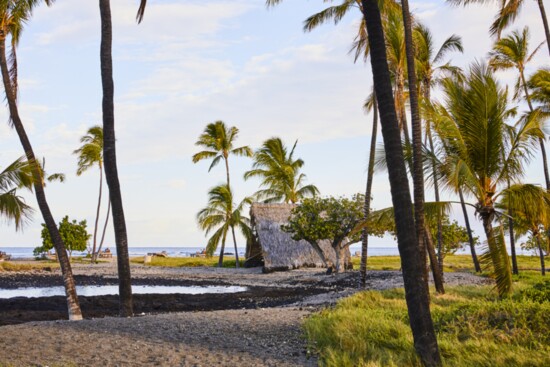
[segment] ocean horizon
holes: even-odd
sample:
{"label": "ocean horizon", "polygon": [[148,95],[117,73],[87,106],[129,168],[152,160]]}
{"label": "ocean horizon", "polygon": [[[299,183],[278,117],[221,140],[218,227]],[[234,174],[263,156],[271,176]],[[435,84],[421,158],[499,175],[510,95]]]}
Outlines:
{"label": "ocean horizon", "polygon": [[[136,246],[134,247],[129,247],[129,257],[136,257],[143,256],[149,253],[158,253],[165,251],[169,257],[188,257],[204,249],[204,247],[198,246]],[[33,253],[34,247],[26,246],[0,246],[0,251],[6,252],[14,259],[34,258]],[[395,256],[399,255],[397,246],[369,246],[368,253],[369,256]],[[531,251],[524,250],[518,247],[515,252],[519,255],[538,256]],[[361,251],[361,244],[350,245],[350,252],[353,255]],[[226,246],[224,254],[234,255],[234,250],[233,246]],[[469,247],[458,250],[456,254],[466,255],[470,254]],[[239,256],[244,256],[245,248],[237,246]],[[75,251],[72,256],[85,256],[88,252],[79,252]],[[113,255],[116,255],[116,248],[109,246],[102,249],[109,248]],[[214,255],[219,255],[219,251],[215,251]],[[511,253],[509,247],[507,252]],[[480,249],[476,248],[479,254]]]}

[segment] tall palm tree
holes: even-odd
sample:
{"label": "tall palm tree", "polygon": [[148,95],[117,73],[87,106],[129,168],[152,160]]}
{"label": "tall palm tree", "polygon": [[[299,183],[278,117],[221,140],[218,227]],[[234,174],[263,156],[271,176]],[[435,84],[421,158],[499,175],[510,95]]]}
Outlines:
{"label": "tall palm tree", "polygon": [[[542,42],[530,55],[528,50],[529,32],[528,27],[525,27],[522,32],[515,31],[510,35],[500,39],[493,45],[493,49],[489,54],[490,59],[489,64],[493,70],[506,70],[512,68],[517,69],[518,75],[515,85],[515,98],[520,96],[522,89],[530,111],[534,112],[530,97],[525,76],[525,69],[526,65],[535,55],[542,45]],[[512,264],[514,274],[518,274],[519,270],[517,264],[515,245],[513,214],[509,218],[510,243],[512,254]],[[543,160],[546,184],[547,188],[550,189],[550,178],[548,174],[547,160],[544,141],[542,137],[539,139]]]}
{"label": "tall palm tree", "polygon": [[[495,19],[490,28],[491,35],[496,35],[499,39],[503,30],[512,24],[517,18],[524,4],[524,0],[493,0],[499,4],[499,10]],[[550,29],[543,2],[543,0],[537,0],[541,17],[543,23],[549,54],[550,52]],[[453,5],[461,5],[466,6],[475,3],[484,4],[491,1],[486,0],[446,0]]]}
{"label": "tall palm tree", "polygon": [[110,202],[111,202],[117,254],[117,265],[119,281],[119,297],[120,303],[119,312],[122,317],[133,317],[133,301],[131,285],[131,275],[128,250],[128,239],[117,167],[116,156],[116,146],[114,110],[114,89],[112,59],[112,26],[110,0],[99,0],[101,23],[101,36],[100,57],[103,98],[102,104],[103,118],[103,131],[104,137],[103,150],[104,164],[106,179],[109,189]]}
{"label": "tall palm tree", "polygon": [[248,179],[254,177],[258,177],[262,179],[260,186],[265,188],[255,193],[255,198],[267,202],[275,202],[296,203],[303,198],[316,196],[320,192],[315,185],[303,185],[307,175],[299,173],[305,162],[301,159],[294,159],[294,153],[297,143],[295,142],[290,152],[279,137],[274,137],[265,141],[259,149],[254,153],[252,170],[246,172],[243,178]]}
{"label": "tall palm tree", "polygon": [[234,247],[237,265],[239,261],[237,246],[235,239],[235,227],[237,227],[247,239],[251,238],[250,220],[242,215],[245,206],[251,203],[250,198],[245,198],[239,205],[235,206],[232,193],[228,184],[224,184],[212,188],[209,192],[208,206],[201,210],[197,215],[197,220],[201,229],[205,230],[207,236],[212,230],[216,230],[207,242],[206,253],[211,256],[218,247],[221,241],[221,248],[219,258],[218,267],[222,267],[227,235],[230,229],[234,239]]}
{"label": "tall palm tree", "polygon": [[[97,235],[101,204],[102,197],[103,175],[103,130],[101,126],[97,125],[88,129],[87,133],[79,140],[83,145],[72,153],[78,155],[78,162],[77,175],[79,176],[89,169],[97,165],[99,169],[99,175],[100,179],[99,188],[99,194],[94,228],[92,254],[92,262],[96,261],[99,251],[97,248]],[[104,232],[101,239],[103,239],[105,234]],[[108,214],[106,220],[108,222]],[[99,248],[101,248],[102,241]],[[108,205],[110,206],[110,201]]]}
{"label": "tall palm tree", "polygon": [[[234,148],[233,145],[238,135],[239,131],[237,127],[227,127],[223,121],[217,121],[207,125],[204,131],[199,137],[195,145],[202,147],[207,149],[193,155],[192,160],[194,164],[202,160],[209,159],[213,159],[209,169],[209,171],[218,164],[222,160],[225,162],[227,186],[230,188],[229,155],[250,157],[254,154],[249,146],[245,146]],[[236,238],[233,230],[232,232],[233,240],[236,244]],[[237,260],[236,267],[239,267],[239,263]]]}
{"label": "tall palm tree", "polygon": [[541,242],[542,229],[550,227],[550,194],[547,190],[535,185],[523,184],[525,185],[514,185],[505,190],[497,206],[506,210],[509,215],[513,215],[518,232],[518,236],[530,233],[538,246],[541,265],[541,273],[545,276],[545,265],[544,254]]}
{"label": "tall palm tree", "polygon": [[25,159],[22,157],[16,160],[3,170],[0,174],[0,214],[8,222],[13,221],[17,230],[21,229],[22,227],[32,214],[33,210],[30,206],[26,204],[24,199],[16,193],[19,188],[26,188],[32,191],[33,183],[33,178],[31,172],[31,167]]}
{"label": "tall palm tree", "polygon": [[506,124],[507,119],[515,115],[515,109],[509,109],[507,91],[500,86],[487,66],[479,63],[471,66],[465,81],[448,78],[443,81],[443,88],[446,104],[438,107],[441,118],[435,125],[446,151],[445,162],[446,177],[450,186],[456,189],[461,188],[476,198],[476,213],[482,220],[488,243],[488,252],[486,258],[490,258],[496,279],[499,295],[503,297],[510,293],[512,284],[510,264],[506,250],[502,229],[495,230],[492,224],[496,218],[495,201],[511,180],[513,183],[523,175],[523,166],[530,157],[533,145],[542,134],[539,123],[531,118],[521,119],[516,128]]}
{"label": "tall palm tree", "polygon": [[[15,128],[24,150],[27,161],[31,163],[34,188],[39,208],[48,229],[53,240],[56,251],[59,255],[59,260],[63,276],[67,300],[69,320],[80,320],[82,317],[70,264],[65,248],[47,202],[42,181],[42,175],[31,144],[19,114],[17,103],[17,63],[16,50],[24,24],[30,19],[34,8],[43,2],[50,6],[51,0],[26,0],[22,1],[14,0],[0,0],[0,65],[5,92],[10,115],[10,125]],[[6,43],[9,39],[11,48],[9,61],[6,55]]]}
{"label": "tall palm tree", "polygon": [[375,91],[378,102],[387,163],[393,204],[396,209],[395,218],[399,251],[401,257],[406,299],[411,327],[414,339],[415,348],[425,366],[437,366],[442,365],[429,307],[429,295],[424,282],[423,254],[419,253],[407,175],[399,131],[399,126],[392,92],[391,79],[387,60],[383,25],[377,0],[362,0],[362,9],[367,28],[368,37]]}
{"label": "tall palm tree", "polygon": [[207,125],[204,131],[195,144],[196,145],[206,149],[193,155],[192,160],[194,164],[202,160],[209,159],[213,159],[208,171],[214,167],[222,160],[225,162],[227,185],[230,186],[229,159],[229,155],[252,157],[253,153],[249,146],[245,146],[234,148],[233,145],[238,135],[239,131],[237,127],[227,127],[223,121],[217,121]]}
{"label": "tall palm tree", "polygon": [[[438,65],[449,52],[454,51],[464,52],[460,36],[453,35],[445,40],[436,53],[434,46],[433,37],[429,29],[419,22],[414,27],[415,58],[416,72],[419,81],[417,85],[418,93],[425,103],[429,103],[431,99],[431,90],[436,83],[440,80],[440,75],[450,74],[460,77],[461,69],[453,66],[448,62],[442,65]],[[435,201],[440,203],[439,179],[435,159],[435,148],[430,121],[428,116],[424,116],[426,133],[425,135],[430,150],[433,154],[432,165],[432,180],[434,188]],[[437,243],[438,253],[439,275],[443,276],[442,231],[442,226],[441,215],[437,216]]]}

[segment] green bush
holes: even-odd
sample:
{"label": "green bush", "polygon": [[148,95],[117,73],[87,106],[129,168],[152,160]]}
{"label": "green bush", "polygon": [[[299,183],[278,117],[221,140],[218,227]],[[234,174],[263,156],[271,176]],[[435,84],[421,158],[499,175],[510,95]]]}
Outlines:
{"label": "green bush", "polygon": [[530,287],[520,292],[520,297],[526,300],[529,300],[540,303],[546,302],[550,302],[550,280],[545,280],[545,281],[537,283]]}

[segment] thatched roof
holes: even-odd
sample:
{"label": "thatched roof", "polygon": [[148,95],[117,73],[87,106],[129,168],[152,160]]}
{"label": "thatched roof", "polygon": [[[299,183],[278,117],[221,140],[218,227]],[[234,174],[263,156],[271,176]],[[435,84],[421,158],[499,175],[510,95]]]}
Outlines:
{"label": "thatched roof", "polygon": [[[250,212],[253,229],[255,236],[252,246],[249,252],[249,257],[259,257],[260,253],[263,258],[264,267],[264,271],[284,270],[302,267],[320,267],[324,266],[322,260],[309,243],[303,240],[299,241],[292,240],[291,234],[284,232],[280,226],[287,223],[295,204],[273,204],[253,203]],[[321,246],[327,260],[335,264],[335,254],[328,240],[322,241]],[[350,251],[346,251],[347,257]]]}

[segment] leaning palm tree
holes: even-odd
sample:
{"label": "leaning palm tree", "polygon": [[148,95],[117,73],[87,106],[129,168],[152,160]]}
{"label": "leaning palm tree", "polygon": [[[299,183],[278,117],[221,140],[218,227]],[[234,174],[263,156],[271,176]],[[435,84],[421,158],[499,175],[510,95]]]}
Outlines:
{"label": "leaning palm tree", "polygon": [[[101,204],[102,197],[103,175],[103,130],[101,126],[97,125],[88,129],[87,133],[79,140],[83,145],[72,153],[78,155],[78,162],[77,175],[79,176],[89,169],[97,165],[99,172],[99,194],[94,228],[92,254],[91,262],[95,262],[100,251],[105,233],[105,228],[109,217],[109,213],[107,214],[105,227],[101,242],[98,250],[97,243],[97,235]],[[110,201],[108,205],[110,209]]]}
{"label": "leaning palm tree", "polygon": [[315,185],[303,185],[307,175],[299,173],[305,162],[301,159],[294,159],[294,152],[298,141],[295,142],[290,152],[279,137],[274,137],[265,141],[259,149],[254,153],[252,170],[246,172],[244,176],[245,180],[256,176],[262,180],[260,186],[265,188],[258,191],[253,195],[257,200],[261,200],[267,203],[274,202],[296,203],[303,198],[316,196],[320,192]]}
{"label": "leaning palm tree", "polygon": [[[57,252],[63,276],[67,300],[69,319],[79,321],[82,317],[71,267],[63,242],[47,202],[42,181],[42,174],[31,144],[24,127],[17,105],[17,92],[18,88],[17,75],[17,63],[16,50],[24,24],[29,20],[35,7],[42,3],[51,4],[52,0],[27,0],[23,1],[13,0],[0,0],[0,65],[5,93],[10,115],[10,124],[16,130],[25,153],[27,161],[31,163],[34,188],[39,208],[52,239]],[[7,57],[6,44],[8,40],[11,47],[9,61]]]}
{"label": "leaning palm tree", "polygon": [[235,226],[239,229],[243,235],[247,240],[251,238],[250,220],[242,215],[245,206],[251,203],[251,198],[245,198],[241,203],[236,206],[233,201],[233,195],[228,185],[224,184],[212,188],[209,192],[208,206],[201,210],[197,215],[197,220],[201,229],[205,231],[207,236],[211,231],[215,231],[208,241],[206,248],[207,255],[211,256],[216,250],[221,242],[221,245],[218,267],[222,267],[227,235],[230,229],[233,237],[236,260],[236,267],[239,268],[239,259],[237,245],[235,238]]}
{"label": "leaning palm tree", "polygon": [[227,185],[230,186],[229,159],[229,155],[252,157],[253,153],[249,146],[245,146],[234,148],[233,145],[238,135],[239,131],[237,127],[227,127],[223,121],[217,121],[207,125],[204,131],[195,144],[196,145],[206,149],[197,153],[192,158],[193,164],[203,160],[208,159],[212,159],[209,171],[223,160],[225,164],[226,172]]}
{"label": "leaning palm tree", "polygon": [[[490,28],[491,35],[496,35],[499,39],[503,30],[512,24],[517,18],[524,4],[524,0],[495,0],[492,2],[497,2],[499,6],[499,10],[495,19]],[[550,52],[550,29],[547,18],[543,2],[543,0],[537,0],[541,17],[543,23],[549,54]],[[483,4],[491,2],[487,0],[446,0],[451,4],[456,6],[461,5],[465,6],[476,3]]]}
{"label": "leaning palm tree", "polygon": [[33,178],[31,172],[31,167],[25,159],[22,157],[12,163],[0,173],[0,214],[5,220],[9,222],[13,221],[17,230],[21,229],[28,219],[29,220],[33,210],[30,206],[26,204],[24,199],[18,195],[17,190],[21,188],[26,188],[32,191],[33,183]]}
{"label": "leaning palm tree", "polygon": [[528,115],[520,120],[515,128],[506,124],[507,120],[515,115],[515,109],[509,109],[507,91],[498,84],[489,68],[485,65],[477,63],[471,66],[469,72],[464,81],[448,78],[443,81],[443,90],[446,104],[437,106],[440,118],[434,125],[446,152],[444,160],[446,184],[454,190],[461,189],[476,198],[475,206],[477,215],[481,218],[487,238],[488,248],[486,259],[490,259],[496,280],[499,294],[502,298],[510,293],[512,284],[510,264],[506,250],[502,229],[493,229],[493,223],[497,216],[494,203],[500,194],[508,185],[509,181],[514,182],[522,177],[524,164],[530,159],[533,146],[541,135],[540,124]]}
{"label": "leaning palm tree", "polygon": [[103,97],[102,109],[103,115],[103,154],[106,179],[109,189],[110,202],[111,202],[117,254],[117,263],[119,283],[119,310],[120,316],[125,317],[133,316],[133,301],[131,285],[131,275],[128,248],[128,239],[117,167],[114,109],[114,89],[112,59],[112,28],[110,0],[99,0],[101,24],[101,35],[100,56],[101,74]]}
{"label": "leaning palm tree", "polygon": [[504,191],[497,206],[506,210],[508,215],[513,215],[516,226],[517,235],[520,236],[529,233],[535,241],[539,250],[539,254],[541,265],[541,273],[545,276],[545,265],[544,254],[541,237],[544,229],[549,227],[550,223],[550,194],[547,190],[535,185],[526,184],[522,185],[513,185]]}

